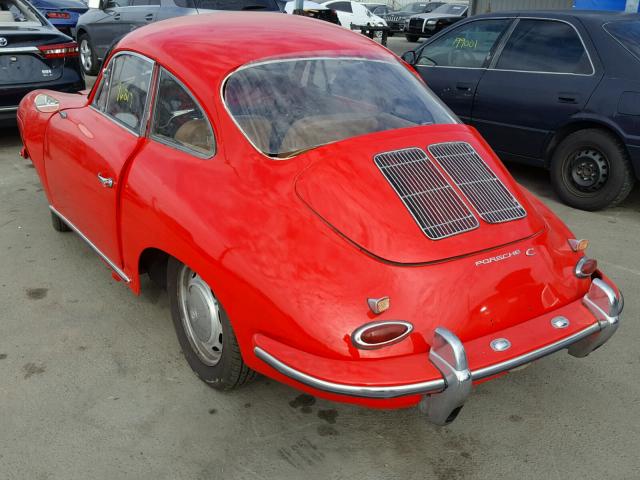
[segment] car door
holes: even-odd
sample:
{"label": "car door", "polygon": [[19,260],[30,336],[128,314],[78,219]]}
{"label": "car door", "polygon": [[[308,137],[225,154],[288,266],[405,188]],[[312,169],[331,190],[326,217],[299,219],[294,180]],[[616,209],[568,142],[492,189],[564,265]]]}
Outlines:
{"label": "car door", "polygon": [[51,118],[47,132],[45,155],[45,168],[53,207],[78,229],[93,245],[105,260],[113,266],[122,266],[118,238],[117,207],[122,175],[127,164],[135,155],[147,123],[148,109],[148,96],[154,65],[151,60],[136,54],[118,53],[112,59],[102,77],[92,104],[83,108],[64,110]]}
{"label": "car door", "polygon": [[159,8],[160,10],[160,0],[130,0],[129,6],[121,9],[121,18],[126,25],[132,30],[153,22],[157,19]]}
{"label": "car door", "polygon": [[103,10],[104,16],[91,25],[91,37],[97,52],[106,52],[111,46],[115,39],[121,38],[130,31],[130,27],[121,16],[124,9],[128,8],[130,0],[108,0]]}
{"label": "car door", "polygon": [[464,122],[471,121],[473,101],[477,86],[501,37],[507,30],[513,18],[490,18],[471,21],[435,38],[417,51],[417,58],[414,66],[427,84]]}
{"label": "car door", "polygon": [[580,25],[576,26],[565,21],[552,19],[520,18],[479,83],[473,109],[472,122],[496,151],[521,157],[540,159],[553,132],[570,117],[583,109],[602,76],[597,59],[592,48],[588,49],[582,38],[588,38]]}

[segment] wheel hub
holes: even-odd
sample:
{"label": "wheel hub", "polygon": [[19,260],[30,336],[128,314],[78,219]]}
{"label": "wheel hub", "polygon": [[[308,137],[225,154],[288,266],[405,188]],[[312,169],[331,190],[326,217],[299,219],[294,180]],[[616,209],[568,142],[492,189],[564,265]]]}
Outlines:
{"label": "wheel hub", "polygon": [[200,276],[185,266],[181,272],[178,290],[178,295],[182,312],[182,321],[186,335],[194,351],[202,362],[210,366],[216,365],[220,360],[222,353],[222,324],[220,320],[220,312],[219,305],[210,288]]}
{"label": "wheel hub", "polygon": [[574,155],[569,165],[571,179],[575,187],[579,190],[586,192],[591,192],[599,190],[606,183],[609,173],[609,165],[605,156],[599,151],[592,149],[583,149]]}
{"label": "wheel hub", "polygon": [[87,39],[82,39],[80,46],[80,52],[81,62],[86,71],[90,71],[92,64],[91,55],[91,51]]}

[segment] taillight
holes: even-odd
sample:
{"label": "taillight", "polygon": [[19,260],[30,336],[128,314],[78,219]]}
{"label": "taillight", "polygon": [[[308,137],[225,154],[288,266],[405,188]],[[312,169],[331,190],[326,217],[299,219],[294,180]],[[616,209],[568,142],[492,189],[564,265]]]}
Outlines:
{"label": "taillight", "polygon": [[578,262],[575,268],[575,275],[579,278],[587,278],[592,276],[597,270],[597,260],[586,257],[582,257]]}
{"label": "taillight", "polygon": [[47,45],[43,45],[37,46],[44,58],[50,59],[70,57],[74,57],[79,55],[78,47],[77,43],[73,42],[68,43]]}
{"label": "taillight", "polygon": [[386,321],[369,323],[362,326],[355,330],[352,335],[352,340],[355,346],[362,349],[375,349],[396,343],[405,338],[413,330],[413,326],[409,323],[404,321],[390,320],[392,321]]}
{"label": "taillight", "polygon": [[48,12],[44,15],[48,18],[53,19],[68,19],[70,18],[70,14],[65,12]]}

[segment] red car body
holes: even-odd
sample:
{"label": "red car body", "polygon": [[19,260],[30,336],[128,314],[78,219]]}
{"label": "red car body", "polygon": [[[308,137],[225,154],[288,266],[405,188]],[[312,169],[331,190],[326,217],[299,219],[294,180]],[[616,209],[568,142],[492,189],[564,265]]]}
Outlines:
{"label": "red car body", "polygon": [[[36,167],[51,207],[83,235],[134,293],[140,292],[141,260],[151,252],[163,252],[199,272],[226,308],[246,364],[254,370],[317,396],[374,407],[395,408],[421,404],[435,423],[445,423],[455,418],[472,385],[564,348],[581,357],[605,342],[616,329],[623,299],[614,284],[598,270],[580,279],[575,268],[584,255],[568,242],[575,236],[549,209],[514,180],[475,129],[461,124],[416,126],[361,135],[317,147],[287,159],[275,161],[257,150],[239,129],[224,104],[221,93],[225,79],[243,65],[274,58],[317,56],[354,56],[399,63],[393,54],[365,37],[322,22],[283,15],[221,13],[173,19],[137,30],[123,39],[112,55],[125,51],[142,55],[175,75],[194,94],[213,127],[218,150],[208,161],[152,140],[147,134],[134,135],[90,107],[102,77],[88,95],[35,91],[23,99],[17,116],[26,154]],[[480,219],[476,229],[438,240],[427,238],[373,160],[380,153],[416,147],[426,151],[430,145],[461,141],[471,146],[527,213],[525,217],[502,223],[488,223]],[[400,319],[413,325],[407,337],[384,348],[362,349],[353,344],[353,332],[366,323]],[[35,98],[42,93],[55,98],[60,104],[49,113],[35,107]],[[391,308],[377,315],[368,305],[367,299],[389,297]],[[96,176],[113,178],[114,188],[105,189]],[[495,339],[507,339],[508,347],[491,348]],[[451,184],[449,174],[437,168]],[[463,198],[458,186],[452,187]]]}

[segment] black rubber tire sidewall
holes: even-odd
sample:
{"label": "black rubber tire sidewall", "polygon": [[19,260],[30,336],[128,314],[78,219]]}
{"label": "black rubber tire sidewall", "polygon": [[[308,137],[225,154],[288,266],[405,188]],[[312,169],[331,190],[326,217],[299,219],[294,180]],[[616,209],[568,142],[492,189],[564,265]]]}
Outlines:
{"label": "black rubber tire sidewall", "polygon": [[[553,188],[564,203],[578,209],[592,211],[614,206],[623,201],[632,189],[634,181],[633,173],[625,147],[614,135],[599,129],[584,129],[576,132],[566,137],[560,144],[553,154],[550,171]],[[609,166],[609,176],[603,187],[594,195],[580,195],[568,186],[564,177],[563,172],[574,153],[582,148],[593,148],[599,151],[607,158]]]}
{"label": "black rubber tire sidewall", "polygon": [[407,41],[415,43],[418,42],[419,37],[414,35],[405,35]]}
{"label": "black rubber tire sidewall", "polygon": [[200,379],[213,388],[220,390],[229,390],[244,383],[241,370],[247,369],[242,360],[234,333],[227,314],[220,303],[220,316],[223,328],[223,346],[221,360],[214,366],[208,366],[201,361],[193,349],[187,337],[182,324],[181,311],[178,300],[177,285],[178,275],[184,264],[170,257],[167,267],[167,289],[169,296],[171,313],[174,326],[182,351],[190,367]]}
{"label": "black rubber tire sidewall", "polygon": [[79,49],[83,39],[86,39],[91,50],[91,55],[92,65],[90,70],[86,71],[81,61],[80,66],[82,71],[84,75],[95,76],[98,74],[100,68],[94,46],[91,39],[88,34],[84,33],[78,37],[78,47]]}

